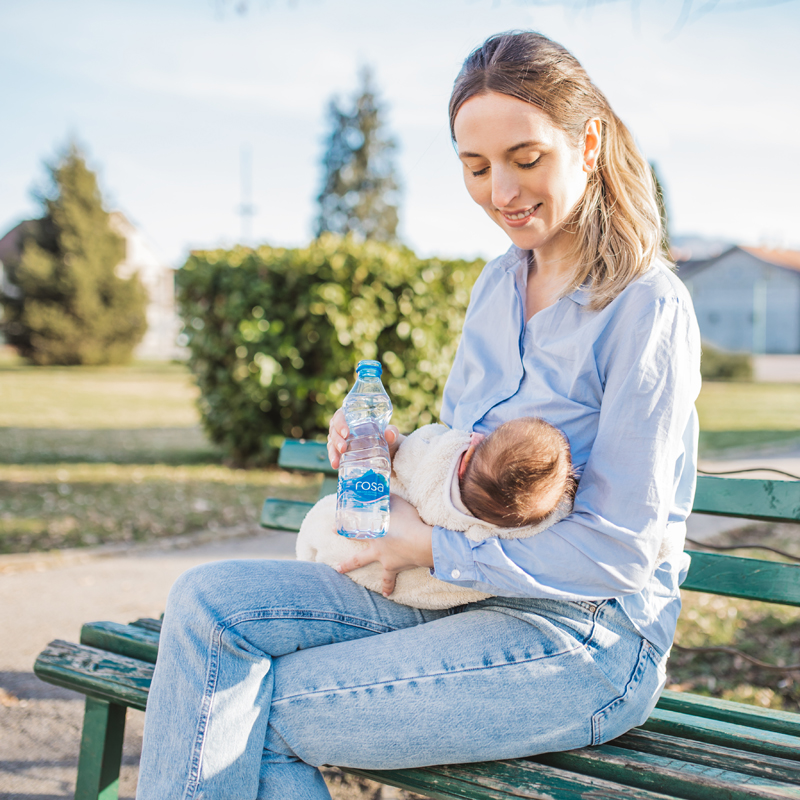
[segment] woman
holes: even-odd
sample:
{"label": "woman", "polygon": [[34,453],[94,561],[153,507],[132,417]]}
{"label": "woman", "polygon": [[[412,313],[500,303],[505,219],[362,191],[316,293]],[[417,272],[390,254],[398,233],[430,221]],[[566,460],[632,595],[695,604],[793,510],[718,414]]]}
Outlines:
{"label": "woman", "polygon": [[[384,594],[390,594],[396,573],[415,566],[430,566],[438,577],[499,596],[447,611],[424,611],[394,604],[319,563],[241,561],[202,566],[181,577],[170,594],[148,708],[138,794],[141,800],[176,798],[328,798],[318,764],[384,769],[516,757],[604,742],[645,721],[657,699],[680,605],[678,588],[689,562],[681,547],[694,488],[697,424],[693,405],[699,389],[699,337],[688,294],[664,263],[657,206],[650,171],[625,128],[570,53],[540,35],[524,32],[494,36],[468,58],[456,81],[450,108],[451,129],[470,195],[511,238],[511,250],[485,267],[473,290],[459,349],[444,393],[442,420],[452,426],[487,433],[508,419],[537,414],[567,433],[580,482],[572,514],[532,539],[471,542],[458,532],[425,526],[411,506],[393,498],[390,533],[340,568],[341,573],[375,560],[384,568]],[[343,416],[338,411],[331,423],[329,451],[334,467],[346,446]],[[386,437],[396,447],[398,431],[391,428]]]}

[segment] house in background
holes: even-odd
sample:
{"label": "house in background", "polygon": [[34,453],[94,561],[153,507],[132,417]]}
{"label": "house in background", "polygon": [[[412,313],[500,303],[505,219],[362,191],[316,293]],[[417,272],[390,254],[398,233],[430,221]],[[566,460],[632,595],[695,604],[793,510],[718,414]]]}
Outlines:
{"label": "house in background", "polygon": [[142,341],[137,347],[134,354],[135,358],[167,360],[182,357],[186,354],[175,344],[182,327],[176,308],[174,270],[155,255],[143,236],[127,219],[122,212],[110,212],[110,227],[126,240],[126,257],[117,267],[117,274],[122,278],[128,278],[137,271],[150,299],[146,311],[147,319],[147,330]]}
{"label": "house in background", "polygon": [[800,251],[734,246],[713,257],[701,260],[678,261],[678,274],[691,293],[703,340],[726,351],[759,354],[800,354]]}
{"label": "house in background", "polygon": [[[134,357],[138,359],[166,360],[185,357],[185,351],[177,345],[176,341],[181,329],[181,323],[176,310],[174,270],[156,255],[143,236],[121,212],[111,212],[109,222],[112,229],[125,239],[126,245],[125,259],[115,269],[121,278],[129,278],[133,273],[138,271],[140,279],[147,292],[149,301],[146,309],[147,330],[143,339],[134,352]],[[4,285],[5,278],[1,261],[19,257],[25,232],[31,221],[23,221],[0,239],[0,286]]]}

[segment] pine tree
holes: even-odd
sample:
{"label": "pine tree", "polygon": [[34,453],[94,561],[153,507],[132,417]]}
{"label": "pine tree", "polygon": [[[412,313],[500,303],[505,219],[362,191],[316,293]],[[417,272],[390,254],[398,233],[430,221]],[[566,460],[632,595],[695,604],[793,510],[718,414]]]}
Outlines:
{"label": "pine tree", "polygon": [[3,331],[7,341],[32,363],[42,365],[116,364],[126,362],[146,331],[146,293],[137,275],[122,280],[115,271],[125,255],[125,240],[109,227],[109,214],[105,211],[95,175],[88,167],[80,149],[73,142],[57,164],[47,166],[52,182],[51,190],[40,198],[44,213],[43,218],[24,224],[19,259],[5,265],[8,285],[0,298],[4,307]]}
{"label": "pine tree", "polygon": [[342,235],[352,233],[359,238],[395,242],[398,219],[397,202],[398,188],[393,157],[397,144],[385,132],[382,118],[383,110],[377,99],[370,69],[365,67],[361,73],[361,88],[354,97],[350,108],[343,108],[336,97],[330,101],[328,112],[330,131],[322,164],[324,172],[321,191],[317,199],[320,209],[316,224],[316,235],[329,231]]}
{"label": "pine tree", "polygon": [[650,163],[655,189],[656,199],[661,220],[662,228],[661,246],[664,253],[670,253],[669,217],[665,192],[658,171],[655,161]]}

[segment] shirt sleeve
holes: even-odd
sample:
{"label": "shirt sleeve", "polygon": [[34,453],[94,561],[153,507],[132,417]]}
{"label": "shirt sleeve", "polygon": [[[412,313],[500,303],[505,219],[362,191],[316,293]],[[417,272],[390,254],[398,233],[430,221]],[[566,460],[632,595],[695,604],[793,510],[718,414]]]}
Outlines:
{"label": "shirt sleeve", "polygon": [[654,573],[659,550],[669,524],[684,466],[687,430],[695,430],[694,404],[700,388],[699,357],[699,334],[693,312],[676,297],[654,300],[637,319],[617,318],[615,329],[597,355],[597,367],[605,382],[596,437],[581,478],[571,515],[529,539],[487,539],[478,543],[457,532],[436,526],[433,535],[434,573],[439,579],[495,594],[572,600],[616,598],[641,592]]}

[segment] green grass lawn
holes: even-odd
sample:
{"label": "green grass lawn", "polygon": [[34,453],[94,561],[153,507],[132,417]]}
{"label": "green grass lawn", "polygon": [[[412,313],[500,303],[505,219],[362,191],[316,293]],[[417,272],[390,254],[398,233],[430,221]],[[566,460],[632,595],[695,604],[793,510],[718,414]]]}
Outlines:
{"label": "green grass lawn", "polygon": [[144,364],[115,368],[29,368],[7,358],[0,360],[0,554],[128,541],[136,542],[256,522],[264,498],[270,495],[314,500],[319,480],[274,469],[245,471],[224,466],[219,449],[209,442],[202,431],[196,406],[197,390],[186,367],[178,364]]}
{"label": "green grass lawn", "polygon": [[800,445],[800,384],[770,384],[711,382],[706,381],[703,386],[697,405],[701,431],[700,444],[702,454],[733,448],[752,447],[778,442],[797,441]]}

